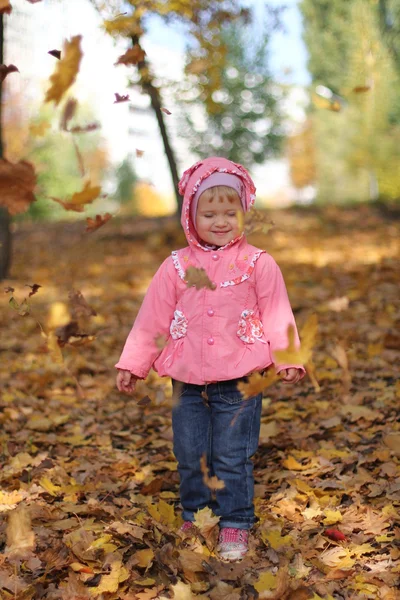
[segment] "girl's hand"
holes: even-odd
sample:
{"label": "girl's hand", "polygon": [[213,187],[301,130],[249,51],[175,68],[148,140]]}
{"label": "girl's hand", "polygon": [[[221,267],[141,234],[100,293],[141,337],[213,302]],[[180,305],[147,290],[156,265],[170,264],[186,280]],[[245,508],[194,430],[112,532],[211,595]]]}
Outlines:
{"label": "girl's hand", "polygon": [[300,369],[294,368],[289,368],[283,370],[279,372],[279,376],[284,383],[289,383],[294,384],[298,382],[302,377],[302,372]]}
{"label": "girl's hand", "polygon": [[129,371],[127,370],[119,370],[116,379],[116,384],[119,391],[127,394],[131,393],[135,390],[136,382],[138,378]]}

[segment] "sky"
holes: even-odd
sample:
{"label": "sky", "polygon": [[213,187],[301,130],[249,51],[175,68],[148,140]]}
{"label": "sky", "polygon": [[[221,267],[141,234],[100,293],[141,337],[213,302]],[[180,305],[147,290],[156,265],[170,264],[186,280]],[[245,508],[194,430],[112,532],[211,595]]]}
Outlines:
{"label": "sky", "polygon": [[[13,84],[17,90],[34,101],[33,117],[44,96],[48,79],[54,69],[56,59],[47,54],[48,50],[61,48],[63,39],[79,34],[83,36],[82,42],[83,56],[77,81],[71,92],[82,104],[90,104],[102,126],[102,133],[108,144],[111,160],[117,164],[131,153],[138,176],[150,182],[162,193],[172,198],[172,184],[155,117],[139,111],[148,105],[148,98],[127,88],[129,69],[123,65],[115,66],[118,56],[124,53],[127,44],[114,42],[101,28],[101,18],[88,0],[47,0],[34,4],[21,0],[13,0],[14,12],[9,18],[6,63],[16,64],[21,73],[13,75]],[[275,33],[271,46],[271,69],[279,80],[294,83],[297,87],[291,99],[289,109],[295,120],[302,120],[305,95],[301,89],[311,81],[306,67],[307,59],[306,50],[301,37],[301,16],[297,6],[299,0],[285,0],[286,9],[283,14],[284,33]],[[149,22],[142,44],[156,73],[172,81],[181,78],[186,40],[183,29],[176,26],[167,28],[157,16]],[[271,161],[261,167],[254,168],[253,175],[259,194],[272,194],[281,188],[288,188],[288,167],[284,161]],[[197,159],[189,153],[186,144],[179,135],[174,99],[168,88],[163,93],[164,104],[173,114],[165,117],[173,142],[180,171],[184,170]],[[114,105],[114,92],[131,95],[131,104],[136,110],[129,109],[128,103]],[[248,6],[255,8],[261,19],[263,0],[247,0]],[[144,151],[142,158],[136,158],[136,148]],[[279,0],[269,0],[268,5],[276,6],[280,4]]]}

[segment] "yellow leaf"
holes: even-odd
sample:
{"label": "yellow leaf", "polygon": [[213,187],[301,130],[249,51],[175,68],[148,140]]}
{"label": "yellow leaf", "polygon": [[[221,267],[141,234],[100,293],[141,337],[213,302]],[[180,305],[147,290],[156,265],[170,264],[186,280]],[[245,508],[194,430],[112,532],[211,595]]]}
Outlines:
{"label": "yellow leaf", "polygon": [[214,527],[219,523],[220,517],[214,515],[209,507],[205,507],[204,509],[199,510],[195,513],[195,517],[194,524],[200,531],[203,535],[207,536]]}
{"label": "yellow leaf", "polygon": [[147,568],[152,565],[151,564],[153,560],[154,556],[154,553],[152,549],[148,548],[149,549],[138,550],[135,555],[136,560],[137,558],[137,562],[136,564],[140,567]]}
{"label": "yellow leaf", "polygon": [[376,550],[372,545],[368,543],[363,543],[365,544],[352,546],[350,549],[350,552],[351,556],[356,555],[357,559],[358,558],[363,555],[369,553],[376,552]]}
{"label": "yellow leaf", "polygon": [[135,579],[135,585],[139,585],[145,587],[154,585],[156,582],[154,579],[150,578],[145,578],[143,579]]}
{"label": "yellow leaf", "polygon": [[101,548],[106,544],[113,538],[110,534],[105,534],[90,544],[90,546],[86,549],[89,550],[95,549],[97,548]]}
{"label": "yellow leaf", "polygon": [[81,206],[92,202],[98,197],[101,191],[101,187],[97,186],[91,187],[90,180],[85,183],[84,189],[80,192],[74,193],[70,201],[70,204],[77,205]]}
{"label": "yellow leaf", "polygon": [[114,593],[118,591],[119,584],[129,578],[129,572],[126,568],[122,566],[122,560],[117,552],[114,557],[112,555],[111,561],[109,565],[111,568],[111,572],[105,575],[102,575],[102,578],[98,587],[91,588],[91,594],[97,596],[106,593]]}
{"label": "yellow leaf", "polygon": [[171,526],[175,526],[176,517],[174,511],[174,507],[161,499],[157,504],[152,504],[149,502],[147,506],[147,509],[150,515],[159,522]]}
{"label": "yellow leaf", "polygon": [[313,346],[314,348],[318,327],[318,319],[316,314],[312,314],[307,320],[300,332],[301,345],[299,349],[296,348],[295,343],[295,332],[293,324],[288,326],[288,347],[283,350],[278,350],[273,353],[275,361],[279,364],[303,364],[305,365],[311,361]]}
{"label": "yellow leaf", "polygon": [[63,364],[64,360],[62,352],[60,347],[58,343],[58,339],[53,330],[46,336],[46,340],[49,353],[54,363],[59,364]]}
{"label": "yellow leaf", "polygon": [[104,20],[103,26],[107,33],[111,35],[122,35],[123,37],[136,36],[134,35],[140,36],[143,32],[141,27],[136,16],[136,12],[131,16],[126,16],[122,15],[112,20]]}
{"label": "yellow leaf", "polygon": [[61,486],[56,485],[51,482],[47,477],[43,477],[39,482],[40,486],[44,488],[47,492],[53,496],[57,496],[62,490]]}
{"label": "yellow leaf", "polygon": [[279,379],[273,367],[270,367],[265,375],[261,375],[260,373],[254,373],[248,377],[248,383],[240,382],[237,387],[243,396],[244,399],[248,399],[261,393]]}
{"label": "yellow leaf", "polygon": [[40,122],[42,123],[35,124],[31,124],[29,127],[29,131],[32,136],[38,137],[42,137],[46,134],[47,130],[51,127],[50,123],[46,122]]}
{"label": "yellow leaf", "polygon": [[283,466],[290,470],[300,471],[309,469],[310,468],[310,464],[308,464],[304,465],[300,463],[291,455],[289,455],[289,457],[282,462]]}
{"label": "yellow leaf", "polygon": [[260,574],[259,578],[255,584],[254,582],[254,587],[257,591],[259,593],[267,591],[271,591],[275,589],[277,585],[276,578],[271,572],[267,571]]}
{"label": "yellow leaf", "polygon": [[56,67],[54,72],[50,78],[51,85],[46,94],[45,103],[54,100],[55,104],[58,105],[62,97],[68,88],[74,83],[79,69],[81,60],[83,55],[80,47],[82,35],[72,36],[71,41],[65,40],[61,60],[57,61]]}
{"label": "yellow leaf", "polygon": [[26,507],[20,504],[14,511],[10,513],[6,530],[7,540],[7,545],[5,549],[5,554],[8,554],[12,558],[22,559],[30,554],[34,548],[35,544],[35,535],[32,529],[30,516]]}
{"label": "yellow leaf", "polygon": [[325,564],[330,567],[338,568],[343,569],[349,569],[353,566],[355,561],[351,558],[349,549],[338,546],[324,551],[320,556],[320,560]]}
{"label": "yellow leaf", "polygon": [[265,544],[266,540],[272,549],[276,550],[286,545],[289,545],[293,543],[293,538],[289,535],[282,537],[280,531],[277,529],[271,529],[267,531],[262,531],[261,536]]}
{"label": "yellow leaf", "polygon": [[190,585],[186,584],[181,581],[178,581],[177,584],[171,586],[171,588],[173,592],[173,596],[174,600],[191,600],[193,597]]}
{"label": "yellow leaf", "polygon": [[0,513],[6,511],[13,510],[18,504],[18,503],[22,501],[24,497],[20,491],[16,491],[8,492],[0,490]]}
{"label": "yellow leaf", "polygon": [[342,515],[339,511],[325,510],[324,515],[325,513],[325,517],[323,521],[324,525],[329,525],[342,521]]}

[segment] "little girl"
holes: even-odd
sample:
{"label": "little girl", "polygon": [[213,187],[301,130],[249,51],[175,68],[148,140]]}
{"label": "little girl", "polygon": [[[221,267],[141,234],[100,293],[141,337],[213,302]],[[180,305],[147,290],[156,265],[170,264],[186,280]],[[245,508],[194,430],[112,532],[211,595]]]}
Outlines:
{"label": "little girl", "polygon": [[[279,268],[272,257],[264,251],[249,244],[239,226],[240,214],[249,210],[255,199],[255,186],[247,171],[240,165],[223,158],[212,157],[195,164],[183,174],[178,189],[184,197],[181,222],[188,242],[187,248],[173,252],[163,263],[152,280],[118,363],[117,388],[124,393],[133,392],[137,379],[145,379],[152,367],[162,376],[170,376],[180,401],[172,410],[174,449],[180,476],[180,495],[184,518],[183,531],[192,527],[196,511],[208,506],[220,517],[219,554],[222,560],[237,560],[243,558],[248,548],[248,531],[254,523],[253,493],[254,489],[252,457],[257,450],[261,415],[261,394],[244,401],[236,385],[249,374],[266,369],[273,363],[273,352],[288,347],[287,329],[290,324],[295,327],[297,345],[299,340],[285,285]],[[215,286],[198,289],[185,283],[185,272],[189,266],[204,269]],[[284,382],[296,383],[304,376],[302,365],[274,364]],[[209,471],[224,483],[224,487],[213,494],[203,482],[200,460],[205,454]],[[161,351],[155,340],[161,335],[169,340]]]}

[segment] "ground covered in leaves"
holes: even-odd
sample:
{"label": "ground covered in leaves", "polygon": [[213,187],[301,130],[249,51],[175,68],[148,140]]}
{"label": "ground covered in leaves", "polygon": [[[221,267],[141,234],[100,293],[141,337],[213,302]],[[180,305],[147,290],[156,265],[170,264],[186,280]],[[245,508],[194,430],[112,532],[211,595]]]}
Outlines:
{"label": "ground covered in leaves", "polygon": [[[266,235],[254,234],[249,240],[270,252],[282,268],[300,329],[312,313],[318,316],[319,332],[313,355],[317,382],[307,378],[293,387],[279,383],[265,390],[260,445],[255,461],[257,524],[253,531],[248,558],[232,566],[219,561],[215,549],[218,527],[207,510],[198,516],[196,534],[178,531],[181,524],[176,465],[172,451],[170,382],[151,374],[132,397],[121,396],[114,386],[114,366],[152,274],[170,251],[184,245],[184,239],[171,220],[147,226],[133,220],[111,221],[94,233],[86,233],[83,224],[23,224],[15,227],[12,275],[3,285],[0,308],[0,598],[61,600],[173,598],[183,600],[196,596],[214,600],[293,599],[395,599],[400,580],[400,382],[399,222],[364,206],[356,209],[303,210],[274,212],[275,227]],[[26,284],[42,286],[34,295]]]}

